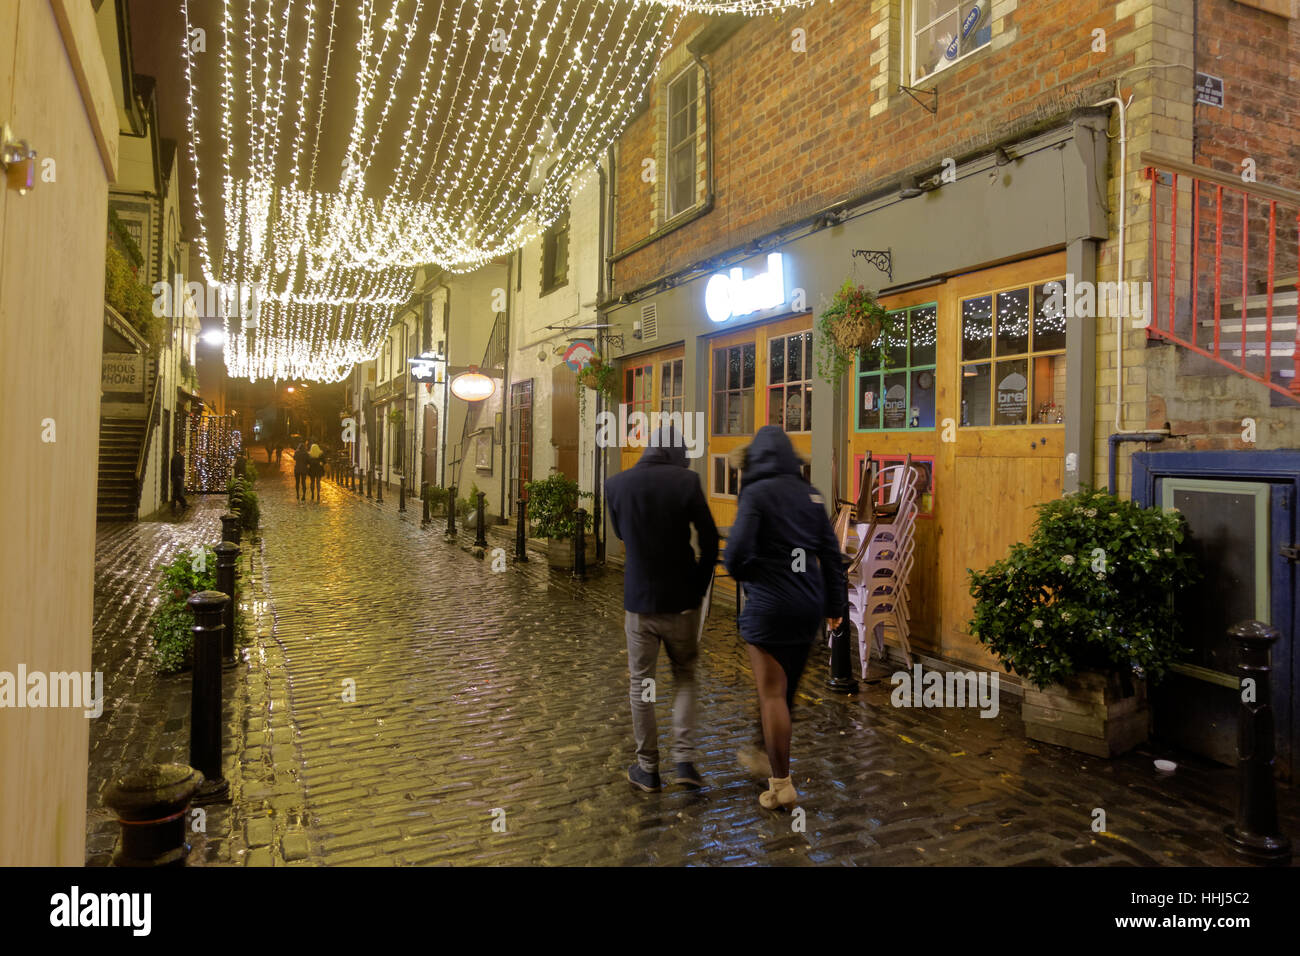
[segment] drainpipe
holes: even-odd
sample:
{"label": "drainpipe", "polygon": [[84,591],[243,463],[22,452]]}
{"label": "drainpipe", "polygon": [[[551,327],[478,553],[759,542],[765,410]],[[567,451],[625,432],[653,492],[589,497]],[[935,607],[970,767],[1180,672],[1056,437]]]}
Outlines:
{"label": "drainpipe", "polygon": [[450,378],[450,310],[451,288],[440,280],[445,277],[445,271],[433,287],[443,289],[446,293],[444,301],[444,337],[443,341],[444,351],[444,401],[440,425],[441,449],[439,459],[439,480],[442,487],[446,488],[446,466],[447,434],[450,416],[449,394]]}
{"label": "drainpipe", "polygon": [[494,440],[500,440],[502,450],[499,516],[503,522],[508,511],[508,463],[509,447],[506,436],[510,426],[510,370],[513,287],[513,274],[514,256],[507,256],[507,282],[505,288],[507,297],[506,301],[503,358],[503,374],[501,402],[503,427],[501,434],[494,436]]}
{"label": "drainpipe", "polygon": [[1163,442],[1170,432],[1166,429],[1159,431],[1130,431],[1114,433],[1108,436],[1108,492],[1116,494],[1117,476],[1117,451],[1120,444],[1132,443]]}
{"label": "drainpipe", "polygon": [[[598,258],[596,309],[597,354],[604,360],[603,350],[606,331],[601,328],[599,305],[605,298],[605,275],[604,254],[607,224],[606,213],[607,174],[603,167],[598,166],[600,199],[597,242]],[[596,556],[598,563],[605,559],[604,515],[601,507],[602,501],[601,487],[602,467],[604,450],[593,440],[593,513],[601,519],[593,528],[596,539]],[[596,396],[595,421],[599,422],[603,406],[603,393],[598,391]]]}

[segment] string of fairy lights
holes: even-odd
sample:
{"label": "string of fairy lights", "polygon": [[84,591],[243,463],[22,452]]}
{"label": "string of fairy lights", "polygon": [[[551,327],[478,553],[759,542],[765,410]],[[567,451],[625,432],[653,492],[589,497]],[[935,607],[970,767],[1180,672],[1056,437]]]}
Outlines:
{"label": "string of fairy lights", "polygon": [[[226,371],[234,377],[337,381],[354,365],[378,355],[393,314],[412,295],[416,267],[429,264],[457,272],[471,271],[538,238],[565,210],[572,185],[607,149],[637,110],[647,87],[687,13],[764,15],[810,5],[815,0],[437,0],[220,0],[220,57],[198,57],[193,50],[190,0],[183,0],[190,157],[195,174],[198,261],[208,283],[257,289],[261,308],[225,319]],[[219,147],[219,169],[200,164],[208,141]],[[219,117],[211,117],[213,96],[200,108],[200,87],[219,92]],[[203,185],[211,179],[221,207],[205,209]],[[343,146],[339,168],[332,170],[331,147]]]}

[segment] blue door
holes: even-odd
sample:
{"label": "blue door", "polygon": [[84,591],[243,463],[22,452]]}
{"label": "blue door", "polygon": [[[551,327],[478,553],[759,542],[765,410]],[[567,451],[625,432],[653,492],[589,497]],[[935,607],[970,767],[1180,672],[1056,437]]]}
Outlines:
{"label": "blue door", "polygon": [[1260,620],[1277,628],[1281,636],[1272,649],[1272,693],[1276,717],[1277,769],[1282,779],[1292,779],[1295,752],[1300,749],[1295,718],[1300,708],[1295,654],[1300,585],[1294,549],[1300,541],[1296,516],[1300,479],[1300,452],[1149,452],[1134,454],[1134,499],[1145,506],[1177,507],[1188,520],[1191,549],[1205,578],[1180,600],[1179,613],[1190,654],[1151,695],[1155,737],[1165,742],[1223,763],[1235,764],[1237,715],[1240,701],[1234,648],[1225,633],[1230,626],[1244,620]]}

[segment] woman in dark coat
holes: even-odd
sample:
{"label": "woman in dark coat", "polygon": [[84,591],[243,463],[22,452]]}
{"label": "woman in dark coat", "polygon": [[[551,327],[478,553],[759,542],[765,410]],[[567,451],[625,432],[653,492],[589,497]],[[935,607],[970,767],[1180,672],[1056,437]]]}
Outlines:
{"label": "woman in dark coat", "polygon": [[745,588],[745,604],[740,619],[740,635],[746,643],[758,691],[765,743],[773,775],[759,801],[764,808],[793,807],[799,798],[790,777],[791,704],[813,640],[824,620],[830,628],[837,627],[847,608],[847,588],[842,557],[821,495],[802,478],[800,462],[786,433],[775,425],[762,427],[744,453],[737,516],[728,537],[724,560],[727,572]]}

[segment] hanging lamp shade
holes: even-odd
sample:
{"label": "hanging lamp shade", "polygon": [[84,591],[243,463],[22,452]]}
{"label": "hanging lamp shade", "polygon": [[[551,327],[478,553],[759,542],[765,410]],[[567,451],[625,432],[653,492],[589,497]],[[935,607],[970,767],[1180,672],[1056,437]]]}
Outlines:
{"label": "hanging lamp shade", "polygon": [[487,399],[495,392],[495,383],[493,379],[479,372],[477,366],[470,366],[470,370],[455,377],[451,384],[451,391],[457,397],[468,402],[475,402]]}

